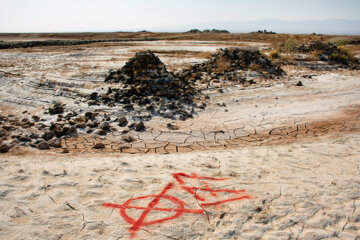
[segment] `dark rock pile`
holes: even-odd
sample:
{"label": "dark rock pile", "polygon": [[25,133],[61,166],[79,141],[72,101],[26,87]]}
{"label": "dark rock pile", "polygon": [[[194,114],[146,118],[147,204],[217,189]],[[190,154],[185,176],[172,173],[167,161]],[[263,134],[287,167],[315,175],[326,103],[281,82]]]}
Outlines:
{"label": "dark rock pile", "polygon": [[108,88],[107,92],[103,94],[93,93],[88,96],[89,101],[88,105],[95,105],[104,104],[110,106],[122,104],[126,110],[131,111],[135,109],[148,112],[154,115],[158,115],[169,118],[185,119],[191,117],[197,102],[204,100],[204,98],[200,91],[195,89],[191,83],[184,78],[176,78],[173,73],[167,71],[165,64],[161,62],[159,58],[150,51],[138,53],[126,63],[124,67],[116,71],[111,71],[105,80],[106,82],[119,83],[119,88]]}
{"label": "dark rock pile", "polygon": [[309,41],[311,42],[304,43],[298,47],[298,51],[302,53],[312,53],[321,61],[327,61],[331,63],[340,64],[344,67],[356,69],[359,69],[359,61],[350,54],[349,51],[342,47],[338,47],[335,43],[330,43],[319,41]]}
{"label": "dark rock pile", "polygon": [[338,48],[337,48],[336,44],[332,43],[328,43],[320,41],[312,41],[305,43],[301,44],[298,48],[298,51],[302,53],[308,53],[316,51],[320,51],[322,53],[327,55],[331,55],[332,53],[336,52]]}
{"label": "dark rock pile", "polygon": [[77,136],[77,130],[74,124],[70,124],[66,119],[70,119],[75,114],[68,114],[65,116],[58,115],[58,121],[48,123],[46,120],[34,115],[29,118],[25,117],[21,119],[12,115],[4,116],[0,116],[0,121],[1,125],[0,132],[0,145],[9,147],[7,149],[17,146],[28,146],[44,150],[52,148],[61,148],[61,137],[72,137]]}
{"label": "dark rock pile", "polygon": [[284,71],[278,66],[272,63],[270,59],[263,55],[257,50],[246,48],[230,48],[226,49],[222,49],[218,50],[215,54],[213,54],[210,60],[206,62],[192,66],[190,69],[186,69],[181,72],[180,75],[186,78],[189,78],[196,81],[201,80],[204,76],[209,75],[223,75],[225,74],[228,78],[228,80],[236,80],[245,81],[242,76],[241,71],[247,71],[249,70],[258,72],[262,77],[269,78],[278,77],[283,75]]}
{"label": "dark rock pile", "polygon": [[140,81],[148,81],[160,79],[165,78],[171,78],[172,76],[167,70],[165,64],[161,62],[161,61],[154,53],[150,51],[145,51],[147,52],[142,52],[136,53],[135,57],[131,58],[125,65],[124,67],[116,71],[111,71],[107,77],[106,76],[105,82],[109,81],[112,82],[123,82],[126,84],[134,84]]}
{"label": "dark rock pile", "polygon": [[[40,117],[36,115],[28,115],[21,119],[12,115],[4,116],[0,115],[0,153],[7,153],[11,148],[21,146],[27,146],[43,150],[47,150],[53,148],[63,148],[61,139],[75,137],[79,134],[94,134],[102,136],[106,135],[111,132],[121,130],[126,133],[132,130],[137,131],[144,131],[146,128],[143,122],[129,122],[126,117],[122,117],[110,116],[105,113],[91,112],[87,112],[80,114],[74,111],[65,110],[63,103],[56,103],[46,110],[44,117]],[[61,114],[50,114],[54,109],[58,109],[61,105]],[[117,126],[121,127],[120,130]]]}

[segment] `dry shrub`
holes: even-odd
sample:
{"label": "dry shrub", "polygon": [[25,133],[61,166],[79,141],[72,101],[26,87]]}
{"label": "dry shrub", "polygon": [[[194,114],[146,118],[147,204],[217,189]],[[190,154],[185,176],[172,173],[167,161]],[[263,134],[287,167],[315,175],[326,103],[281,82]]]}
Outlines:
{"label": "dry shrub", "polygon": [[270,55],[270,59],[274,60],[275,59],[279,59],[280,58],[280,54],[277,50],[273,50],[272,52],[271,50],[269,57]]}
{"label": "dry shrub", "polygon": [[216,65],[217,67],[215,71],[216,72],[220,73],[221,72],[225,72],[230,70],[231,68],[231,61],[229,59],[225,58],[222,56],[221,56],[216,59]]}
{"label": "dry shrub", "polygon": [[320,56],[323,54],[322,51],[318,50],[315,50],[311,52],[312,56],[312,60],[316,61],[319,60]]}
{"label": "dry shrub", "polygon": [[296,52],[297,49],[299,45],[299,42],[296,40],[292,38],[290,38],[286,41],[285,46],[285,50],[288,52]]}
{"label": "dry shrub", "polygon": [[341,50],[337,53],[333,53],[329,56],[329,60],[345,64],[347,64],[352,61],[354,61],[354,57],[353,56],[348,49],[342,46],[339,46],[338,49]]}

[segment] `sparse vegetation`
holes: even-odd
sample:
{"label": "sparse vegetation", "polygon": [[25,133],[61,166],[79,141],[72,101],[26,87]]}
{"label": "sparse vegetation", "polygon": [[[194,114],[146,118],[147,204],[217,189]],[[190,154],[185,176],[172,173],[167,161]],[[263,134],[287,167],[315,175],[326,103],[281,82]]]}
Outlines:
{"label": "sparse vegetation", "polygon": [[342,39],[338,39],[333,42],[338,46],[342,46],[347,45],[349,44],[349,40],[347,39],[346,39],[340,38]]}
{"label": "sparse vegetation", "polygon": [[354,61],[354,58],[347,48],[343,47],[344,46],[340,46],[338,47],[339,51],[338,53],[333,53],[329,56],[329,60],[332,61],[341,63],[346,65],[350,62]]}
{"label": "sparse vegetation", "polygon": [[285,51],[288,52],[296,52],[299,45],[299,42],[296,40],[292,38],[290,38],[286,41],[285,46]]}
{"label": "sparse vegetation", "polygon": [[279,59],[280,58],[280,54],[277,50],[273,50],[272,52],[271,50],[269,57],[270,55],[270,59],[274,60],[275,59]]}
{"label": "sparse vegetation", "polygon": [[253,32],[253,33],[266,34],[275,34],[277,33],[272,31],[268,31],[265,29],[263,30],[258,30],[257,32]]}
{"label": "sparse vegetation", "polygon": [[231,62],[227,59],[222,56],[221,56],[216,59],[216,65],[217,67],[215,72],[219,72],[218,73],[229,71],[231,67]]}

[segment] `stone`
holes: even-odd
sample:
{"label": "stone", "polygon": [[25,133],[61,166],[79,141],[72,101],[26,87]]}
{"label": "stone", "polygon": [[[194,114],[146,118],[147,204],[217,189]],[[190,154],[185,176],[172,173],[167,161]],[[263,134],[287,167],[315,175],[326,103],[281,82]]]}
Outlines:
{"label": "stone", "polygon": [[86,124],[86,125],[91,128],[95,128],[98,127],[99,123],[98,122],[90,121]]}
{"label": "stone", "polygon": [[50,131],[49,132],[48,130],[44,132],[42,136],[43,139],[47,141],[51,139],[55,136],[54,132]]}
{"label": "stone", "polygon": [[102,122],[99,127],[103,130],[107,131],[110,130],[110,126],[108,122]]}
{"label": "stone", "polygon": [[168,129],[173,130],[178,130],[179,128],[179,127],[170,123],[168,123],[167,126]]}
{"label": "stone", "polygon": [[108,133],[104,130],[102,129],[99,129],[95,130],[94,134],[102,136],[104,136]]}
{"label": "stone", "polygon": [[93,128],[87,127],[86,126],[85,131],[88,135],[89,134],[93,132],[95,130],[91,129]]}
{"label": "stone", "polygon": [[62,114],[64,112],[64,108],[62,103],[58,102],[57,102],[47,110],[49,111],[49,114],[53,115],[58,114]]}
{"label": "stone", "polygon": [[94,114],[91,112],[86,112],[84,116],[85,116],[86,119],[89,119],[93,120],[94,118]]}
{"label": "stone", "polygon": [[124,127],[128,124],[128,121],[126,117],[120,117],[118,120],[119,126]]}
{"label": "stone", "polygon": [[65,149],[62,149],[61,153],[65,154],[69,153],[69,150],[67,148],[63,148]]}
{"label": "stone", "polygon": [[123,141],[128,143],[136,141],[135,140],[135,138],[131,137],[133,136],[127,135],[125,136],[123,136],[122,139]]}
{"label": "stone", "polygon": [[5,144],[1,144],[0,147],[0,153],[5,153],[9,151],[11,147],[9,145]]}
{"label": "stone", "polygon": [[97,143],[92,147],[95,149],[101,149],[105,148],[105,145],[102,143]]}
{"label": "stone", "polygon": [[296,85],[297,86],[304,86],[302,82],[303,81],[299,81]]}
{"label": "stone", "polygon": [[84,123],[78,123],[74,126],[77,128],[86,128],[86,124]]}
{"label": "stone", "polygon": [[7,135],[7,131],[4,129],[0,129],[0,137],[3,137]]}
{"label": "stone", "polygon": [[145,130],[145,126],[143,122],[138,122],[137,124],[136,122],[134,126],[135,130],[136,131],[141,131]]}
{"label": "stone", "polygon": [[57,138],[54,138],[49,141],[48,142],[50,146],[56,148],[60,148],[62,147],[61,140]]}
{"label": "stone", "polygon": [[46,150],[50,149],[50,146],[47,142],[43,141],[41,142],[37,145],[38,149],[42,150]]}
{"label": "stone", "polygon": [[62,132],[62,136],[70,136],[74,137],[77,136],[77,129],[76,127],[72,127],[67,125],[65,127],[64,125]]}
{"label": "stone", "polygon": [[134,108],[133,104],[127,104],[123,106],[125,107],[124,108],[128,110],[133,110]]}
{"label": "stone", "polygon": [[169,110],[167,110],[166,112],[165,110],[164,116],[167,118],[173,118],[174,116],[173,112]]}

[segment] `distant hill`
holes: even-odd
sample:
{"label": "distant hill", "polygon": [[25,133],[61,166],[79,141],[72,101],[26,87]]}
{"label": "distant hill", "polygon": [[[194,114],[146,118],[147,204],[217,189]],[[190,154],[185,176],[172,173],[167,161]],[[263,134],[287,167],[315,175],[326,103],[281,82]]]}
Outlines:
{"label": "distant hill", "polygon": [[237,21],[215,22],[204,23],[185,25],[171,26],[153,29],[155,31],[185,32],[191,29],[198,29],[202,30],[207,29],[226,29],[233,33],[246,33],[265,29],[269,31],[273,31],[279,33],[300,33],[308,34],[312,33],[342,35],[360,35],[360,20],[333,19],[321,20],[295,21],[286,21],[278,19],[262,19],[264,20],[246,21]]}

